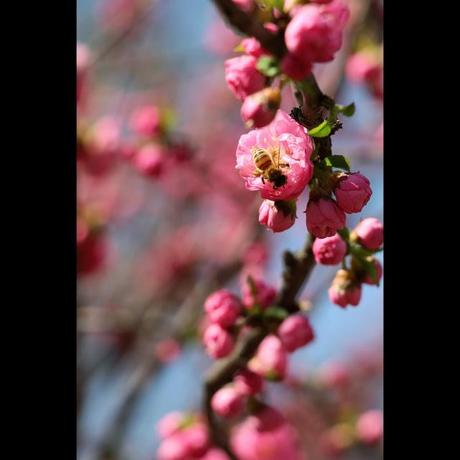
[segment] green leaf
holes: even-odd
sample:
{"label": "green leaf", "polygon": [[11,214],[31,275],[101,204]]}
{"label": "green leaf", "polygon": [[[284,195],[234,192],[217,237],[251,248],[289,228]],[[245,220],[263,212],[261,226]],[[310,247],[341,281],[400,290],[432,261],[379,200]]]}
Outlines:
{"label": "green leaf", "polygon": [[360,262],[362,263],[363,268],[369,276],[373,282],[377,283],[377,285],[379,284],[378,279],[376,267],[372,261],[366,259],[362,259]]}
{"label": "green leaf", "polygon": [[283,10],[284,4],[284,0],[259,0],[258,2],[260,7],[261,6],[264,8],[276,8],[281,11]]}
{"label": "green leaf", "polygon": [[335,107],[337,111],[348,117],[351,117],[355,112],[355,104],[353,103],[350,104],[345,106],[341,105],[336,105]]}
{"label": "green leaf", "polygon": [[266,317],[282,320],[286,318],[289,314],[286,310],[280,307],[274,306],[273,306],[266,309],[264,315]]}
{"label": "green leaf", "polygon": [[259,72],[268,77],[273,77],[280,73],[280,71],[277,60],[271,56],[261,56],[257,62],[256,68]]}
{"label": "green leaf", "polygon": [[348,228],[346,227],[343,228],[337,231],[337,232],[341,237],[343,240],[347,241],[349,240],[350,232]]}
{"label": "green leaf", "polygon": [[350,171],[350,164],[349,160],[345,157],[341,155],[332,155],[325,158],[324,161],[327,166],[329,166]]}
{"label": "green leaf", "polygon": [[326,137],[330,134],[331,130],[331,126],[329,121],[328,120],[324,120],[321,124],[315,127],[308,131],[308,134],[312,137],[316,137],[321,138]]}

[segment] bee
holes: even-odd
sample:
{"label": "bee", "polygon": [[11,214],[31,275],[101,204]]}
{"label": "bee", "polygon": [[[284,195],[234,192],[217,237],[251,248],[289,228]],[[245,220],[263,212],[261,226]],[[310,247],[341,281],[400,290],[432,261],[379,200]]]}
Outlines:
{"label": "bee", "polygon": [[253,175],[257,177],[261,176],[262,181],[265,185],[265,179],[273,184],[274,189],[280,188],[286,184],[287,178],[280,169],[289,166],[288,164],[280,163],[280,155],[278,150],[271,153],[266,149],[258,147],[252,149],[252,158],[256,169]]}

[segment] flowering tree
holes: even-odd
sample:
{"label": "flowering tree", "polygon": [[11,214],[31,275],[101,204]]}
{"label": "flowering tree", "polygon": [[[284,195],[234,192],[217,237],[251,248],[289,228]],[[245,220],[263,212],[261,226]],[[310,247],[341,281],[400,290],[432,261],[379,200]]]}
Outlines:
{"label": "flowering tree", "polygon": [[[145,101],[145,94],[128,111],[125,125],[113,115],[94,115],[89,107],[94,87],[90,82],[92,70],[105,55],[137,29],[151,3],[131,0],[106,2],[101,15],[107,40],[97,56],[81,42],[77,47],[77,140],[78,196],[77,240],[79,285],[79,328],[83,336],[95,334],[116,343],[116,357],[130,355],[137,365],[116,420],[99,448],[100,458],[117,458],[117,447],[136,396],[158,368],[176,357],[183,342],[198,334],[208,355],[216,361],[204,377],[202,410],[167,414],[157,427],[162,441],[156,455],[159,460],[256,460],[298,460],[339,454],[353,448],[376,449],[382,437],[382,413],[376,410],[364,411],[359,384],[378,376],[382,365],[374,355],[359,359],[351,366],[332,362],[307,379],[293,379],[288,374],[290,354],[317,339],[309,317],[310,305],[298,298],[316,264],[339,267],[328,291],[330,302],[343,309],[360,304],[363,284],[379,286],[383,268],[375,256],[383,247],[383,226],[379,218],[367,217],[353,227],[347,227],[347,215],[360,213],[372,196],[371,182],[355,169],[348,158],[334,152],[332,138],[355,112],[355,103],[337,104],[333,86],[344,70],[348,80],[363,84],[378,104],[383,96],[381,55],[376,41],[362,45],[348,57],[355,25],[379,15],[378,3],[338,0],[213,0],[227,24],[244,37],[233,50],[239,54],[224,61],[225,81],[230,92],[222,98],[223,113],[231,102],[230,93],[241,102],[240,116],[249,131],[243,134],[240,120],[221,125],[230,136],[222,138],[217,119],[213,130],[195,120],[194,132],[202,149],[195,147],[188,134],[177,132],[172,108]],[[156,233],[147,257],[137,256],[130,266],[98,295],[100,306],[91,306],[93,279],[102,273],[111,258],[107,230],[141,213],[156,217],[150,231]],[[297,253],[285,251],[280,288],[273,287],[263,276],[268,249],[261,228],[278,234],[291,228],[304,210],[306,240]],[[316,68],[337,59],[345,45],[348,49],[328,92],[317,83]],[[279,382],[280,409],[264,399],[266,381]],[[136,189],[136,176],[154,185],[157,199],[152,210],[141,185]],[[79,390],[83,393],[92,367],[82,358]],[[320,420],[308,436],[295,428],[307,422],[305,416]],[[240,294],[228,289],[224,284],[239,275]],[[127,278],[127,271],[136,281],[127,289],[120,280]],[[305,209],[299,208],[303,198],[307,198]],[[237,175],[228,174],[235,163]]]}

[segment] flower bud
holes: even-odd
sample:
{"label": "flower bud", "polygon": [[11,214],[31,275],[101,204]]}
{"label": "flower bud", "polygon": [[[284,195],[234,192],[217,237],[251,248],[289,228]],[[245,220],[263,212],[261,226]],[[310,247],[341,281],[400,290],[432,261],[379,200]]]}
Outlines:
{"label": "flower bud", "polygon": [[225,78],[228,86],[235,96],[242,101],[249,95],[263,89],[265,85],[265,77],[256,69],[257,59],[253,56],[239,56],[225,61]]}
{"label": "flower bud", "polygon": [[166,438],[178,432],[181,428],[184,418],[184,414],[180,412],[171,412],[163,417],[157,424],[157,431],[161,438]]}
{"label": "flower bud", "polygon": [[233,325],[240,314],[241,308],[241,303],[238,298],[226,289],[222,289],[211,294],[205,301],[204,308],[211,322],[216,323],[223,327],[227,327]]}
{"label": "flower bud", "polygon": [[185,439],[181,431],[173,436],[168,437],[162,441],[157,451],[156,456],[157,460],[182,460],[188,456],[189,452]]}
{"label": "flower bud", "polygon": [[338,230],[342,229],[345,225],[346,218],[344,212],[339,208],[334,200],[329,198],[321,198],[317,200],[309,200],[306,210],[306,216],[307,228],[309,232],[318,238],[325,238],[334,235]]}
{"label": "flower bud", "polygon": [[278,201],[264,200],[259,209],[259,223],[266,226],[269,229],[274,232],[280,232],[288,229],[294,225],[296,217],[296,205],[295,201]]}
{"label": "flower bud", "polygon": [[353,173],[342,177],[339,181],[334,191],[336,197],[337,203],[342,210],[347,213],[355,213],[360,212],[370,199],[372,192],[369,180],[364,176],[359,173]]}
{"label": "flower bud", "polygon": [[332,389],[342,389],[348,385],[350,381],[350,373],[347,367],[340,362],[328,361],[319,369],[317,377],[319,382],[326,387]]}
{"label": "flower bud", "polygon": [[243,102],[240,113],[243,120],[248,128],[260,128],[267,125],[274,119],[281,102],[281,94],[279,89],[270,87],[262,90],[247,97]]}
{"label": "flower bud", "polygon": [[357,306],[361,299],[361,285],[357,282],[349,271],[341,269],[337,273],[328,292],[331,302],[343,308],[344,308],[348,305]]}
{"label": "flower bud", "polygon": [[383,274],[383,269],[381,264],[377,259],[373,258],[372,257],[372,262],[374,265],[376,272],[376,277],[377,281],[373,280],[369,274],[366,274],[366,275],[362,281],[363,283],[371,285],[378,285]]}
{"label": "flower bud", "polygon": [[270,380],[281,380],[285,377],[288,363],[286,351],[280,339],[274,335],[269,335],[261,342],[255,355],[248,363],[248,368],[259,375]]}
{"label": "flower bud", "polygon": [[243,369],[233,379],[236,390],[240,393],[244,395],[254,395],[259,393],[262,391],[264,383],[263,379],[257,374],[253,372],[248,369]]}
{"label": "flower bud", "polygon": [[162,149],[158,146],[154,144],[147,144],[140,149],[135,155],[133,159],[134,165],[138,171],[147,176],[155,178],[160,176],[163,171],[163,166],[164,162]]}
{"label": "flower bud", "polygon": [[158,109],[154,106],[150,105],[146,105],[138,108],[135,110],[131,117],[130,124],[132,129],[138,134],[142,136],[151,137],[155,136],[159,134],[161,130],[161,117]]}
{"label": "flower bud", "polygon": [[219,415],[223,417],[231,417],[239,415],[242,412],[244,404],[244,395],[238,392],[234,386],[229,385],[222,388],[217,391],[213,396],[211,402],[212,409]]}
{"label": "flower bud", "polygon": [[369,445],[374,445],[380,441],[383,435],[383,415],[381,411],[377,410],[372,410],[361,414],[357,422],[356,429],[356,435],[359,440],[363,443]]}
{"label": "flower bud", "polygon": [[335,235],[321,239],[317,238],[314,242],[312,248],[315,259],[317,263],[325,265],[334,265],[338,264],[342,261],[346,254],[347,250],[347,245],[343,239],[336,233]]}
{"label": "flower bud", "polygon": [[232,350],[234,346],[234,340],[230,333],[217,324],[212,324],[206,328],[203,337],[203,342],[207,352],[210,356],[216,359],[224,357],[228,355]]}
{"label": "flower bud", "polygon": [[289,53],[281,60],[281,68],[282,72],[290,78],[294,80],[301,80],[311,74],[312,68],[312,63],[308,61],[301,59],[294,55]]}
{"label": "flower bud", "polygon": [[206,453],[200,460],[230,460],[230,459],[226,453],[222,450],[221,449],[211,448]]}
{"label": "flower bud", "polygon": [[282,343],[287,351],[292,352],[310,343],[314,338],[314,332],[309,321],[305,316],[298,314],[287,317],[278,328],[277,333]]}
{"label": "flower bud", "polygon": [[255,281],[252,277],[244,283],[242,287],[242,291],[243,303],[246,308],[251,308],[257,305],[261,308],[264,309],[270,306],[275,299],[277,294],[276,289],[259,279],[255,279]]}
{"label": "flower bud", "polygon": [[353,231],[351,236],[354,240],[355,237],[366,249],[375,250],[380,248],[383,243],[383,225],[379,219],[370,217],[363,220],[359,223]]}
{"label": "flower bud", "polygon": [[267,51],[263,49],[259,41],[252,37],[250,37],[243,40],[242,41],[240,45],[246,54],[253,56],[257,58],[263,55],[268,53]]}

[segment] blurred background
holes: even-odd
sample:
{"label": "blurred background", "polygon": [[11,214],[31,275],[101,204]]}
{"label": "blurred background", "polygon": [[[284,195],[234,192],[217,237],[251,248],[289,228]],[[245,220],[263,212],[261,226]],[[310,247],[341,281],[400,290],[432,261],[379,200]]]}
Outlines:
{"label": "blurred background", "polygon": [[[296,225],[284,233],[273,235],[257,222],[260,197],[246,190],[235,170],[235,150],[240,135],[247,131],[239,116],[240,104],[225,86],[223,62],[242,39],[224,24],[210,0],[77,0],[78,143],[77,147],[78,353],[77,362],[78,460],[154,460],[159,441],[154,428],[159,419],[170,411],[200,409],[202,393],[202,375],[211,363],[199,343],[203,301],[212,290],[225,286],[238,293],[242,274],[256,273],[275,286],[279,286],[284,249],[300,250],[306,237],[305,196],[300,200]],[[383,289],[365,285],[360,306],[343,310],[330,303],[326,293],[337,267],[317,266],[300,297],[311,305],[311,318],[317,340],[291,356],[289,385],[270,384],[268,394],[297,427],[311,459],[321,459],[340,454],[350,458],[382,458],[381,448],[340,445],[320,449],[314,439],[338,438],[343,417],[382,407],[382,359]],[[352,16],[342,48],[333,62],[313,68],[322,89],[340,104],[356,103],[356,115],[343,120],[343,128],[333,138],[334,153],[350,157],[353,169],[369,177],[374,195],[361,214],[346,217],[349,229],[368,215],[383,219],[383,118],[381,90],[346,71],[350,56],[368,50],[380,56],[382,49],[382,3],[370,0],[349,0]],[[155,107],[159,122],[153,137],[140,136],[133,127],[137,109],[147,106]],[[317,388],[318,375],[347,375],[351,383],[344,392],[333,383]],[[163,160],[154,164],[139,161],[135,155],[140,149],[153,150]],[[282,106],[288,112],[296,104],[287,87]]]}

